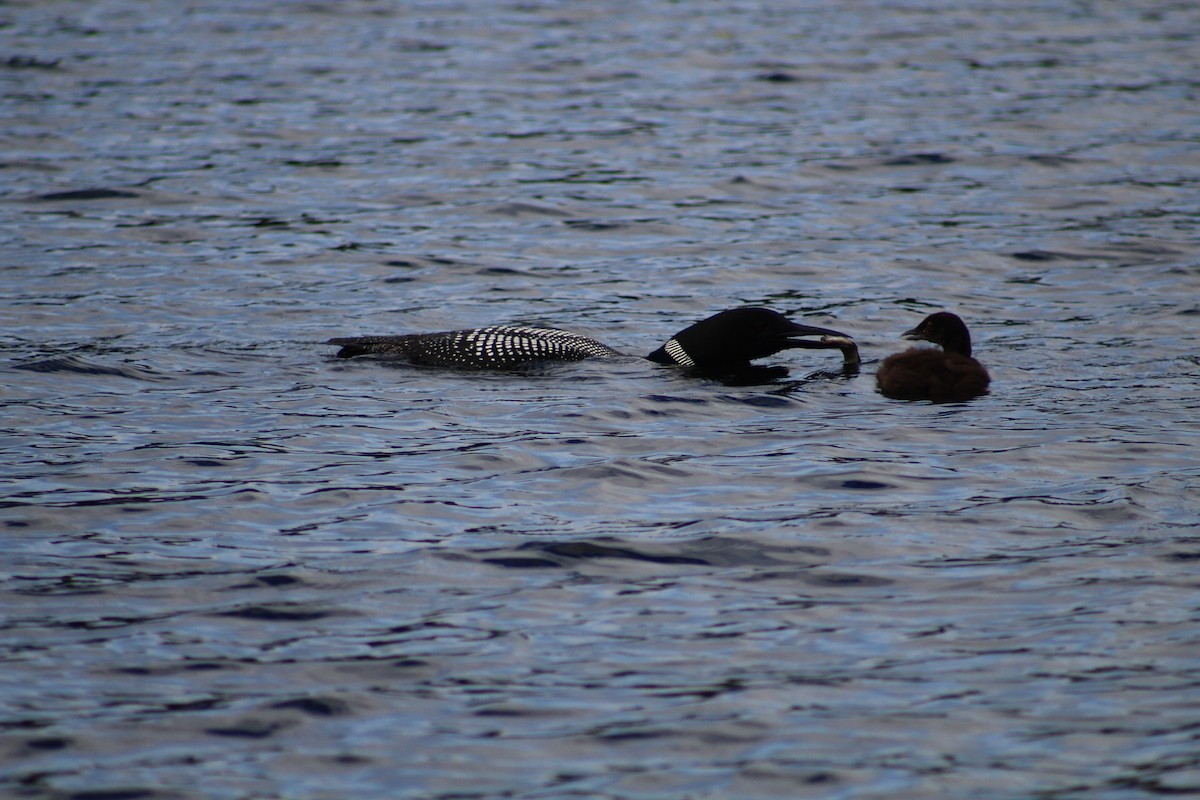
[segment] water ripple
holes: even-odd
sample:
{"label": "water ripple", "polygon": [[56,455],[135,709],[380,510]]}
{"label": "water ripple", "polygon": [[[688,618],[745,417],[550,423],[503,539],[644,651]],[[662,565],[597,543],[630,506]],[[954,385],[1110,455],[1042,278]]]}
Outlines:
{"label": "water ripple", "polygon": [[[1039,4],[769,7],[759,3],[649,4],[312,3],[254,8],[219,0],[194,5],[67,1],[6,8],[2,237],[0,499],[4,680],[0,682],[0,794],[54,797],[860,797],[1133,798],[1197,792],[1195,734],[1198,386],[1194,72],[1198,18],[1191,4]],[[634,355],[650,352],[689,322],[737,304],[763,305],[855,334],[865,363],[845,371],[834,354],[787,351],[744,380],[719,382],[630,358],[495,375],[334,359],[329,337],[511,323],[569,327]],[[987,397],[943,406],[886,400],[874,390],[873,370],[922,316],[944,307],[963,314],[995,382]]]}

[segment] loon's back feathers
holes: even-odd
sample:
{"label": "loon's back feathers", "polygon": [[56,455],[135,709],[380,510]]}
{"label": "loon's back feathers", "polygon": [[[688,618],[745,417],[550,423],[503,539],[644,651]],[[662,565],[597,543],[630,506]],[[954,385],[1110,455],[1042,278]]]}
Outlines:
{"label": "loon's back feathers", "polygon": [[615,350],[593,339],[557,329],[519,326],[490,326],[486,328],[394,336],[373,336],[330,339],[328,343],[342,346],[336,356],[343,358],[365,355],[403,357],[416,364],[435,366],[448,366],[503,369],[543,361],[576,361],[594,357],[612,357],[622,355]]}
{"label": "loon's back feathers", "polygon": [[[475,329],[392,336],[373,336],[330,339],[329,344],[341,345],[337,355],[343,358],[365,355],[401,357],[418,364],[480,368],[508,368],[546,361],[574,361],[596,357],[617,357],[621,353],[593,339],[557,329],[514,326],[493,326]],[[749,366],[751,361],[790,348],[841,348],[847,363],[857,363],[857,349],[849,337],[836,331],[797,324],[778,313],[764,308],[740,308],[720,312],[677,333],[673,338],[645,358],[658,363],[721,370],[738,370]],[[797,338],[804,336],[820,336],[816,341]]]}

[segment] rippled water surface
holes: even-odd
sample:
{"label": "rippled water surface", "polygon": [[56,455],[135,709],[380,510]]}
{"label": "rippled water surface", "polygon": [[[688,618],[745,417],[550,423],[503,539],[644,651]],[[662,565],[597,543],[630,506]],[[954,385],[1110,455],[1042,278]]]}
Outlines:
{"label": "rippled water surface", "polygon": [[[0,346],[2,356],[0,795],[55,798],[1134,798],[1200,793],[1200,237],[1200,9],[1192,2],[610,2],[59,2],[0,5]],[[865,357],[857,374],[824,351],[789,351],[772,359],[791,375],[761,385],[726,385],[633,359],[483,375],[333,358],[327,337],[511,323],[555,324],[644,355],[694,320],[746,303],[854,334]],[[994,378],[991,394],[963,404],[898,403],[874,392],[873,369],[923,315],[944,307],[963,315]]]}

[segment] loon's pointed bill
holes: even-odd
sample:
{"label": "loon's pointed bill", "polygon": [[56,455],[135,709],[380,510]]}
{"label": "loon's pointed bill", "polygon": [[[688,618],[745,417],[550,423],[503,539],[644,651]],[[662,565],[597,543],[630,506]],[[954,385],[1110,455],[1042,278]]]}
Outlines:
{"label": "loon's pointed bill", "polygon": [[[828,349],[843,347],[845,342],[853,340],[847,334],[830,329],[796,323],[791,323],[794,327],[790,330],[778,334],[778,338],[784,341],[787,348]],[[817,336],[822,338],[815,340],[800,338],[801,337]]]}

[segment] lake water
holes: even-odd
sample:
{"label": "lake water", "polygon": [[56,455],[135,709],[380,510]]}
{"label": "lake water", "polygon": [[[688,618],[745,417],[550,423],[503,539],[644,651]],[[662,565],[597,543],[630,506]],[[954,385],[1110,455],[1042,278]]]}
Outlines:
{"label": "lake water", "polygon": [[[1200,8],[1193,2],[613,2],[300,2],[63,0],[0,6],[0,344],[3,375],[0,462],[0,794],[59,800],[311,798],[1144,798],[1200,792]],[[770,360],[791,374],[768,384],[731,386],[634,359],[485,375],[334,358],[328,337],[517,323],[556,325],[641,355],[711,312],[750,303],[856,336],[865,359],[860,372],[842,370],[836,352],[788,351]],[[945,307],[964,316],[993,379],[991,394],[962,405],[892,402],[874,391],[874,367],[927,312]]]}

